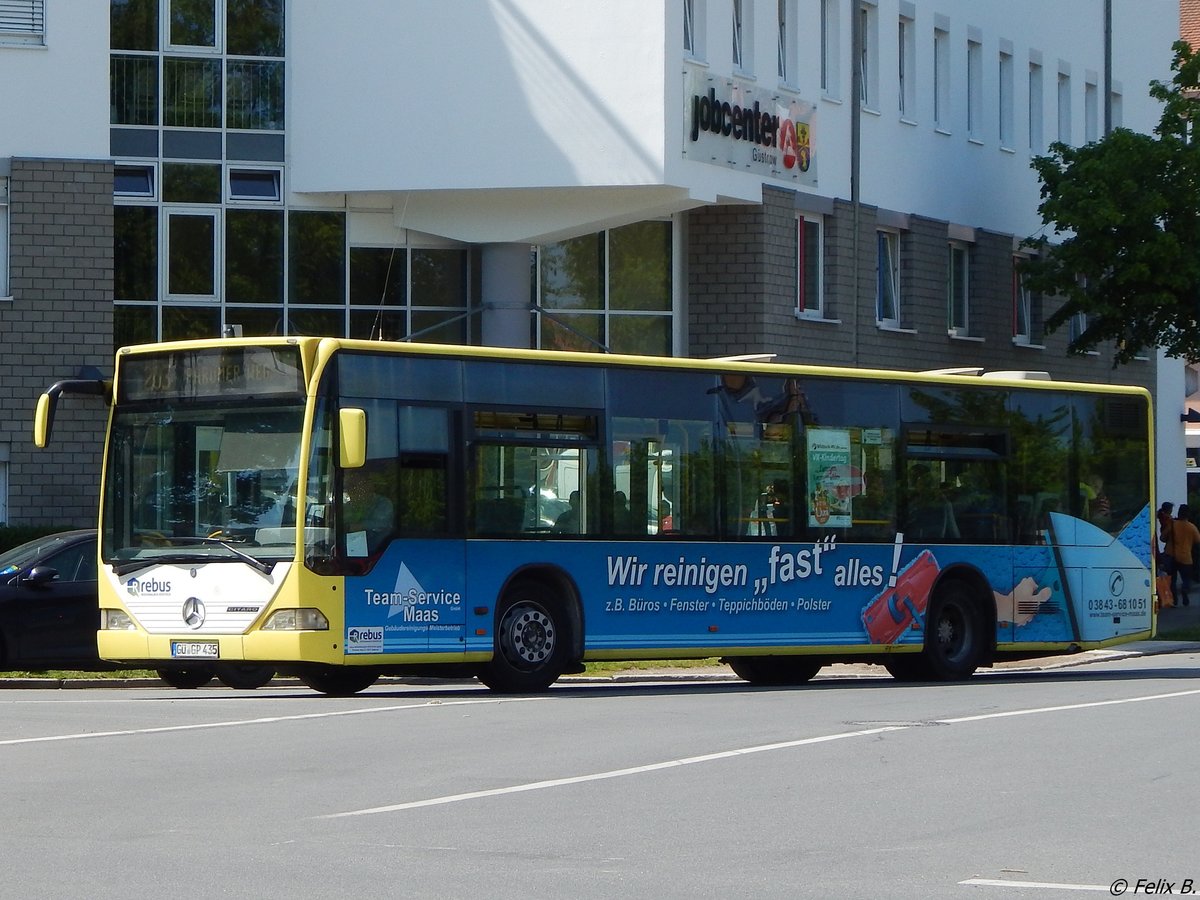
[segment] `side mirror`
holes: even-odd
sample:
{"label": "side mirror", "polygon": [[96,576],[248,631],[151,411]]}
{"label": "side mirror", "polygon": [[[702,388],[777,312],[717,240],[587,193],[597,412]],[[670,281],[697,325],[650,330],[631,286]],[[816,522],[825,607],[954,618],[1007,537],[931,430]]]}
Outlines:
{"label": "side mirror", "polygon": [[362,467],[366,460],[367,438],[366,411],[358,408],[341,408],[339,412],[339,465],[345,469]]}
{"label": "side mirror", "polygon": [[34,585],[43,585],[55,580],[59,577],[58,570],[50,566],[34,566],[21,580],[21,584]]}
{"label": "side mirror", "polygon": [[34,442],[36,447],[40,449],[45,448],[48,444],[53,416],[53,402],[51,396],[47,393],[42,393],[38,399],[35,413],[34,432]]}

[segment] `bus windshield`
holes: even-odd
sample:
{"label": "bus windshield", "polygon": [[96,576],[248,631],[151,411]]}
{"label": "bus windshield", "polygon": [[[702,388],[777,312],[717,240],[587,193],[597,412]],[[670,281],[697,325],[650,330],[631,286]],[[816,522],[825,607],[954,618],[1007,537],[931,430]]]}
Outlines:
{"label": "bus windshield", "polygon": [[231,549],[258,559],[292,558],[296,537],[296,516],[303,405],[253,402],[233,405],[226,402],[219,405],[176,405],[144,410],[118,407],[114,414],[109,443],[103,514],[102,556],[110,563],[193,556],[205,561],[240,558]]}

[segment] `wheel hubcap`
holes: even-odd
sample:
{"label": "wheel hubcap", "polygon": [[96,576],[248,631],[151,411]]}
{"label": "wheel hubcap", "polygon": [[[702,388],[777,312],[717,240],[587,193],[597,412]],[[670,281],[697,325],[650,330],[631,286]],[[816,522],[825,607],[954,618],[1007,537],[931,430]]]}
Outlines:
{"label": "wheel hubcap", "polygon": [[554,651],[556,635],[553,621],[541,610],[521,606],[510,613],[510,625],[509,630],[513,650],[517,659],[527,665],[537,665],[543,663]]}

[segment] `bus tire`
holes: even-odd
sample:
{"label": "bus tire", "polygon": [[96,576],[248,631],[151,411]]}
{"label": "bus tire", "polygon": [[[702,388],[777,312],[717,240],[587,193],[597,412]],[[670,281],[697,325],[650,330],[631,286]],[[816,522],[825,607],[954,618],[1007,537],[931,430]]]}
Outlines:
{"label": "bus tire", "polygon": [[938,587],[931,598],[926,620],[925,647],[921,659],[931,678],[942,681],[960,680],[972,676],[984,657],[985,630],[979,606],[976,602],[969,586],[961,580],[948,580]]}
{"label": "bus tire", "polygon": [[253,690],[268,684],[273,678],[275,674],[274,667],[252,664],[231,664],[218,667],[217,678],[229,688],[241,690]]}
{"label": "bus tire", "polygon": [[169,686],[178,689],[196,689],[209,683],[213,678],[215,674],[211,668],[205,667],[195,667],[191,668],[164,668],[156,670],[158,677]]}
{"label": "bus tire", "polygon": [[548,597],[548,589],[539,583],[527,581],[516,584],[508,592],[497,613],[493,659],[482,667],[478,675],[480,681],[494,691],[505,693],[532,693],[545,691],[564,671],[568,645],[568,632],[565,627],[566,615]]}
{"label": "bus tire", "polygon": [[802,656],[767,656],[765,657],[738,657],[728,658],[726,662],[737,676],[751,684],[767,686],[794,686],[806,683],[812,679],[822,667],[822,662]]}
{"label": "bus tire", "polygon": [[341,697],[354,695],[373,685],[379,677],[379,673],[375,669],[362,667],[315,665],[298,670],[297,676],[301,682],[311,689],[325,695]]}

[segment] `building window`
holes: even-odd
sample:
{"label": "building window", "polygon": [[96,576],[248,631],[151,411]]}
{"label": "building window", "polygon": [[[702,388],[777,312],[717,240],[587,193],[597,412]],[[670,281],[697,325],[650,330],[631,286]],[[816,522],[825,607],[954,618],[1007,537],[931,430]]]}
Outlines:
{"label": "building window", "polygon": [[794,81],[797,64],[796,55],[798,44],[798,9],[797,0],[778,0],[778,76],[781,82],[786,84]]}
{"label": "building window", "polygon": [[1057,140],[1065,144],[1071,144],[1071,81],[1069,73],[1059,72],[1057,86],[1058,110],[1058,117]]}
{"label": "building window", "polygon": [[279,202],[282,198],[281,181],[281,171],[277,169],[258,169],[230,168],[228,174],[228,200],[235,201]]}
{"label": "building window", "polygon": [[1001,52],[999,56],[998,87],[998,108],[999,114],[998,123],[1000,147],[1013,148],[1014,88],[1014,78],[1013,57],[1011,53]]}
{"label": "building window", "polygon": [[363,339],[412,340],[441,343],[469,343],[469,327],[471,306],[477,306],[480,272],[478,251],[456,248],[353,247],[350,252],[350,336]]}
{"label": "building window", "polygon": [[116,50],[155,51],[159,49],[159,0],[113,0],[110,6],[110,48]]}
{"label": "building window", "polygon": [[1044,149],[1043,128],[1043,70],[1041,65],[1031,62],[1029,68],[1028,91],[1029,145],[1031,152],[1040,153]]}
{"label": "building window", "polygon": [[[228,303],[280,304],[283,300],[284,265],[284,215],[281,209],[228,209],[225,214],[225,298]],[[273,332],[247,331],[248,334]]]}
{"label": "building window", "polygon": [[877,320],[880,325],[900,328],[899,238],[899,233],[891,231],[879,230],[877,234]]}
{"label": "building window", "polygon": [[1032,296],[1021,271],[1021,266],[1024,261],[1024,257],[1014,255],[1012,269],[1012,318],[1013,340],[1015,344],[1028,345],[1032,340],[1031,322],[1032,318]]}
{"label": "building window", "polygon": [[950,120],[950,63],[949,32],[935,27],[933,47],[933,85],[934,119],[935,127],[944,130],[949,130]]}
{"label": "building window", "polygon": [[744,58],[743,51],[743,0],[732,0],[732,62],[735,69],[742,69]]}
{"label": "building window", "polygon": [[10,296],[8,285],[8,271],[9,265],[8,242],[9,225],[8,206],[8,178],[0,175],[0,297],[6,298]]}
{"label": "building window", "polygon": [[631,353],[666,356],[672,353],[671,315],[673,302],[672,224],[668,221],[648,221],[543,246],[538,253],[537,345],[542,348]]}
{"label": "building window", "polygon": [[222,83],[221,64],[219,60],[198,58],[168,57],[163,60],[163,124],[168,127],[220,128],[222,124]]}
{"label": "building window", "polygon": [[683,0],[683,48],[685,53],[694,56],[696,51],[695,30],[695,0]]}
{"label": "building window", "polygon": [[801,216],[796,219],[796,255],[797,313],[806,317],[823,318],[825,314],[823,305],[822,276],[823,235],[822,220],[816,217]]}
{"label": "building window", "polygon": [[143,56],[115,54],[110,59],[110,123],[116,125],[157,125],[159,113],[158,57],[152,56]]}
{"label": "building window", "polygon": [[114,196],[156,198],[155,166],[149,165],[115,164],[114,169]]}
{"label": "building window", "polygon": [[897,67],[898,85],[898,105],[899,113],[902,118],[915,118],[915,25],[913,20],[902,16],[898,22],[898,63]]}
{"label": "building window", "polygon": [[[114,209],[114,299],[119,302],[132,301],[156,301],[159,297],[158,285],[159,245],[158,208],[154,206],[117,205]],[[152,333],[148,340],[153,340],[156,335]]]}
{"label": "building window", "polygon": [[284,0],[253,1],[240,0],[240,2],[228,2],[226,12],[227,53],[238,56],[284,57]]}
{"label": "building window", "polygon": [[176,47],[215,49],[218,45],[216,0],[169,0],[168,29],[169,45]]}
{"label": "building window", "polygon": [[217,295],[217,239],[219,232],[217,225],[219,213],[215,210],[168,210],[166,214],[166,283],[168,295],[175,298],[200,299],[215,299]]}
{"label": "building window", "polygon": [[878,21],[877,8],[871,4],[865,3],[858,8],[858,27],[860,31],[859,57],[857,61],[860,83],[859,87],[861,104],[867,109],[878,109]]}
{"label": "building window", "polygon": [[967,46],[967,123],[968,137],[975,140],[982,140],[983,104],[983,64],[982,43],[970,40]]}
{"label": "building window", "polygon": [[1085,82],[1084,108],[1085,120],[1085,131],[1084,138],[1086,144],[1096,141],[1099,135],[1099,119],[1098,90],[1096,82]]}
{"label": "building window", "polygon": [[949,244],[947,278],[948,320],[948,328],[951,334],[962,336],[969,334],[970,324],[969,259],[969,245],[955,240]]}
{"label": "building window", "polygon": [[227,115],[227,128],[234,129],[276,131],[282,130],[284,125],[284,65],[282,61],[244,60],[229,60],[226,67]]}
{"label": "building window", "polygon": [[823,93],[830,98],[837,98],[840,92],[838,88],[840,75],[840,0],[820,0],[820,46],[821,88]]}
{"label": "building window", "polygon": [[0,4],[0,44],[18,44],[41,45],[45,44],[45,15],[44,0],[3,0]]}

